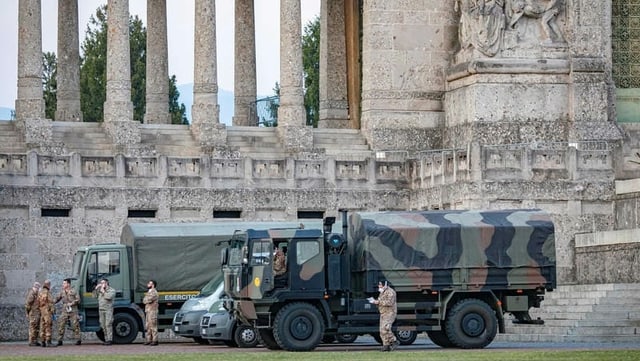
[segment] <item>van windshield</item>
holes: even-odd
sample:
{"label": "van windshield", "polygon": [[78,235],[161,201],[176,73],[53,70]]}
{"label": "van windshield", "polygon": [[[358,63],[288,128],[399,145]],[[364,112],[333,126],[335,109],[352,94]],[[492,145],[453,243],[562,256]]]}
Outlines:
{"label": "van windshield", "polygon": [[218,273],[215,277],[204,286],[201,288],[200,293],[201,296],[207,296],[212,294],[220,285],[223,281],[223,277],[222,273]]}

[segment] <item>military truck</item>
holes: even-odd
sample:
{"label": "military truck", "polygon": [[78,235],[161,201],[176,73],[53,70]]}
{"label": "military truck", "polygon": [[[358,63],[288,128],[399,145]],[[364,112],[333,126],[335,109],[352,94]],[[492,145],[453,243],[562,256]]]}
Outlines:
{"label": "military truck", "polygon": [[[540,306],[546,292],[556,288],[556,276],[554,226],[548,214],[535,208],[514,210],[475,210],[360,212],[350,213],[342,212],[342,233],[331,233],[335,218],[325,218],[323,229],[250,229],[234,236],[222,253],[225,292],[233,298],[226,306],[243,322],[257,329],[266,348],[294,351],[313,350],[327,334],[370,334],[379,339],[379,313],[366,298],[378,296],[377,283],[384,280],[396,290],[398,315],[393,327],[394,332],[405,331],[425,332],[435,344],[443,347],[484,348],[492,342],[497,333],[505,331],[505,314],[510,313],[517,323],[543,323],[530,318],[529,309]],[[273,251],[277,247],[286,250],[286,272],[283,277],[275,276],[272,269]]]}
{"label": "military truck", "polygon": [[[131,343],[144,328],[144,306],[142,302],[148,281],[152,279],[157,280],[159,297],[158,327],[161,332],[172,327],[174,315],[186,301],[199,295],[204,287],[216,278],[220,278],[220,249],[217,245],[220,241],[227,240],[238,230],[243,230],[251,227],[296,226],[300,222],[213,222],[209,223],[131,223],[124,226],[119,243],[99,244],[79,247],[75,254],[72,269],[72,285],[78,292],[81,298],[79,309],[80,324],[82,332],[95,332],[100,339],[104,339],[103,331],[100,329],[97,299],[93,297],[92,292],[100,278],[107,278],[110,284],[116,291],[116,299],[114,303],[113,339],[114,343]],[[309,224],[319,224],[322,220],[318,220]]]}

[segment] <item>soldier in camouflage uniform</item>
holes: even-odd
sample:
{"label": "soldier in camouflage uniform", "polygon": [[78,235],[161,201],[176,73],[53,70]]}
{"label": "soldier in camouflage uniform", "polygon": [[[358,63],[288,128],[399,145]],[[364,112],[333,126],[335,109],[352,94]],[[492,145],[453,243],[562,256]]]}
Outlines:
{"label": "soldier in camouflage uniform", "polygon": [[113,322],[113,304],[116,292],[109,284],[108,279],[102,279],[93,291],[94,297],[98,297],[99,311],[99,319],[100,325],[104,333],[105,342],[102,344],[108,346],[112,344],[113,332],[112,324]]}
{"label": "soldier in camouflage uniform", "polygon": [[71,280],[68,278],[63,280],[62,290],[61,291],[56,298],[54,303],[57,303],[62,300],[63,302],[63,306],[60,319],[58,321],[58,339],[57,346],[62,346],[67,321],[70,321],[74,333],[74,337],[76,340],[76,345],[80,345],[81,343],[80,327],[78,317],[78,312],[77,307],[80,302],[80,298],[76,291],[71,286]]}
{"label": "soldier in camouflage uniform", "polygon": [[380,323],[379,330],[383,345],[381,351],[393,351],[397,347],[399,343],[396,338],[391,329],[392,325],[395,321],[397,313],[396,294],[392,288],[388,286],[387,282],[379,282],[378,286],[380,294],[377,300],[372,301],[377,305],[380,315]]}
{"label": "soldier in camouflage uniform", "polygon": [[274,275],[277,276],[283,275],[286,271],[286,260],[285,255],[282,249],[276,246],[275,250],[273,266]]}
{"label": "soldier in camouflage uniform", "polygon": [[145,310],[146,340],[144,345],[158,346],[158,329],[157,325],[158,309],[158,293],[156,289],[158,283],[154,280],[150,280],[147,285],[148,291],[143,300],[144,305],[145,303]]}
{"label": "soldier in camouflage uniform", "polygon": [[38,293],[41,286],[39,282],[34,282],[33,286],[28,291],[25,303],[26,314],[29,321],[29,346],[38,346],[42,345],[37,341],[39,332],[40,314],[38,300]]}
{"label": "soldier in camouflage uniform", "polygon": [[51,342],[52,337],[53,317],[55,311],[53,299],[50,292],[51,284],[50,280],[45,280],[38,294],[38,303],[41,317],[40,318],[40,337],[42,341],[42,347],[56,347]]}

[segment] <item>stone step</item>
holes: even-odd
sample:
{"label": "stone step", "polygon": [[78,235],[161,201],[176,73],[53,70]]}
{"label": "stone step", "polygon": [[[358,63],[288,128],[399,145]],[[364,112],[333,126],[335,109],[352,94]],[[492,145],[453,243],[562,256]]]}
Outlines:
{"label": "stone step", "polygon": [[529,334],[518,334],[506,333],[504,334],[498,334],[495,339],[495,341],[511,342],[539,342],[582,343],[602,343],[606,342],[627,343],[635,343],[640,342],[640,335],[599,335],[595,336],[577,335],[562,335],[540,334],[531,333]]}

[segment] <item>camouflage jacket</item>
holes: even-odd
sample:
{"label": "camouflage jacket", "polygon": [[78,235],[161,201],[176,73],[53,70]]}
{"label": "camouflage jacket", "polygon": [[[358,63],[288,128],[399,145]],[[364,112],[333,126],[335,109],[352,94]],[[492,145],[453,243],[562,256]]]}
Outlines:
{"label": "camouflage jacket", "polygon": [[55,313],[54,303],[49,289],[43,287],[38,294],[38,304],[40,311],[42,315],[51,315]]}
{"label": "camouflage jacket", "polygon": [[285,273],[286,271],[286,259],[284,253],[280,250],[279,250],[275,253],[274,257],[273,270],[275,275],[281,275]]}
{"label": "camouflage jacket", "polygon": [[68,291],[62,290],[56,298],[54,303],[58,303],[61,299],[63,302],[63,310],[66,312],[77,312],[77,307],[80,302],[80,298],[76,291],[72,287]]}
{"label": "camouflage jacket", "polygon": [[33,288],[29,288],[25,302],[25,308],[27,313],[30,313],[32,310],[35,311],[39,310],[39,305],[37,301],[38,299],[38,291],[34,291],[34,289]]}
{"label": "camouflage jacket", "polygon": [[147,313],[158,310],[158,294],[157,289],[153,288],[147,292],[143,299],[143,303],[145,304],[145,312]]}
{"label": "camouflage jacket", "polygon": [[116,290],[110,286],[109,285],[103,294],[94,289],[94,297],[98,297],[99,310],[107,310],[113,308],[113,303],[115,298]]}
{"label": "camouflage jacket", "polygon": [[397,314],[396,297],[396,293],[391,287],[386,287],[381,293],[378,299],[378,307],[380,314]]}

